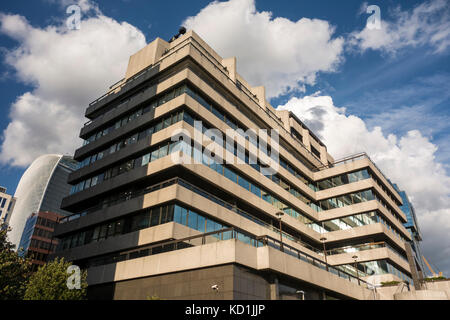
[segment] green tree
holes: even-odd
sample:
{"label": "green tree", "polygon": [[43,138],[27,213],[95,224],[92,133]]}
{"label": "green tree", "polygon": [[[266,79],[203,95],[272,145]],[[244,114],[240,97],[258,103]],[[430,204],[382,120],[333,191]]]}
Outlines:
{"label": "green tree", "polygon": [[65,262],[63,258],[59,259],[56,259],[40,267],[31,277],[26,290],[24,300],[86,300],[87,282],[86,280],[87,276],[87,271],[81,271],[80,278],[81,289],[68,289],[67,282],[71,275],[67,271],[71,265],[69,262]]}
{"label": "green tree", "polygon": [[23,299],[28,279],[31,274],[31,264],[30,260],[23,258],[14,250],[15,246],[7,240],[7,233],[12,230],[3,224],[0,224],[0,300],[19,300]]}

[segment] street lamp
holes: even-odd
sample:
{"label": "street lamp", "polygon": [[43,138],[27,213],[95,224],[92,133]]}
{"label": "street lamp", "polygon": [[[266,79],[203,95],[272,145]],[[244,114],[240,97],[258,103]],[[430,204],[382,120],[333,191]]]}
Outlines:
{"label": "street lamp", "polygon": [[359,256],[355,255],[351,257],[354,259],[354,267],[356,270],[358,282],[358,284],[360,283],[359,276],[359,271],[357,267],[357,261],[358,257]]}
{"label": "street lamp", "polygon": [[320,238],[320,242],[321,241],[323,245],[323,249],[324,257],[326,265],[326,270],[328,271],[327,255],[326,252],[325,242],[327,239],[327,238],[323,236]]}
{"label": "street lamp", "polygon": [[305,300],[305,292],[301,290],[297,290],[296,293],[300,295],[301,293],[302,299],[300,300]]}
{"label": "street lamp", "polygon": [[281,220],[283,215],[284,215],[284,212],[280,211],[276,213],[277,218],[278,216],[279,224],[280,240],[280,250],[283,251],[284,251],[283,245],[282,234],[282,224]]}

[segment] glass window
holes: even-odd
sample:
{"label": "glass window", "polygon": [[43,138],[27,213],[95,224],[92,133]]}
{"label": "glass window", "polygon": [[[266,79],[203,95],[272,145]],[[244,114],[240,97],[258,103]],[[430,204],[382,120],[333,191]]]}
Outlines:
{"label": "glass window", "polygon": [[193,229],[197,229],[197,219],[198,215],[195,212],[189,211],[188,222],[188,227]]}
{"label": "glass window", "polygon": [[96,185],[98,182],[98,176],[94,176],[96,177],[93,177],[91,181],[91,185],[92,187]]}
{"label": "glass window", "polygon": [[214,170],[221,175],[225,174],[224,173],[224,168],[221,164],[217,163],[214,166]]}
{"label": "glass window", "polygon": [[168,145],[166,144],[160,148],[159,157],[160,158],[167,156],[168,150]]}
{"label": "glass window", "polygon": [[116,152],[117,148],[117,144],[115,144],[111,146],[109,150],[110,155],[111,154],[115,152]]}
{"label": "glass window", "polygon": [[163,122],[161,121],[157,123],[155,127],[155,132],[157,132],[161,130],[162,130]]}
{"label": "glass window", "polygon": [[159,149],[154,150],[151,154],[151,162],[152,162],[158,159],[159,155]]}
{"label": "glass window", "polygon": [[184,113],[184,121],[192,126],[194,126],[194,120],[189,113],[185,112],[187,113]]}
{"label": "glass window", "polygon": [[170,126],[171,124],[171,116],[167,117],[169,118],[164,119],[163,129],[164,128],[166,128]]}
{"label": "glass window", "polygon": [[128,139],[128,144],[133,144],[137,142],[138,138],[138,134],[135,134]]}
{"label": "glass window", "polygon": [[206,231],[207,233],[212,232],[216,231],[215,230],[215,222],[211,220],[207,219],[206,224]]}
{"label": "glass window", "polygon": [[118,235],[122,234],[123,230],[123,228],[124,220],[120,220],[115,223],[115,235]]}
{"label": "glass window", "polygon": [[358,181],[358,177],[356,173],[350,173],[349,175],[348,173],[349,182],[352,183]]}
{"label": "glass window", "polygon": [[336,176],[338,177],[333,177],[332,180],[332,184],[335,186],[339,186],[343,185],[343,183],[341,177],[342,176]]}
{"label": "glass window", "polygon": [[357,193],[355,193],[351,195],[353,200],[353,202],[354,204],[362,202],[361,195],[359,192]]}
{"label": "glass window", "polygon": [[351,205],[352,204],[352,200],[350,195],[346,194],[348,195],[345,195],[340,197],[345,206],[347,205]]}
{"label": "glass window", "polygon": [[141,166],[144,166],[148,164],[150,160],[150,154],[147,154],[142,157],[142,161]]}
{"label": "glass window", "polygon": [[143,229],[148,227],[149,225],[150,212],[146,212],[136,215],[132,220],[132,231],[135,231]]}
{"label": "glass window", "polygon": [[251,184],[251,192],[253,193],[260,198],[261,198],[261,192],[260,188],[256,186],[253,184]]}
{"label": "glass window", "polygon": [[168,208],[167,209],[166,222],[172,222],[174,218],[174,205],[170,205],[166,207]]}
{"label": "glass window", "polygon": [[182,207],[181,214],[181,224],[183,225],[187,225],[187,217],[188,213],[187,209],[183,208]]}
{"label": "glass window", "polygon": [[328,202],[327,200],[322,200],[324,201],[320,201],[320,206],[322,210],[327,210],[329,209]]}
{"label": "glass window", "polygon": [[240,176],[238,176],[238,184],[242,187],[247,190],[249,190],[250,186],[250,184],[247,180]]}
{"label": "glass window", "polygon": [[365,169],[361,171],[362,175],[363,180],[364,179],[366,179],[370,178],[370,177],[369,173],[367,169]]}
{"label": "glass window", "polygon": [[205,232],[206,225],[205,227],[205,225],[206,221],[204,217],[199,215],[198,216],[198,223],[197,230],[201,232]]}
{"label": "glass window", "polygon": [[225,120],[225,116],[218,110],[212,106],[212,113],[221,120],[223,121]]}
{"label": "glass window", "polygon": [[176,205],[174,207],[174,222],[181,224],[182,224],[182,210],[180,206]]}
{"label": "glass window", "polygon": [[100,231],[100,227],[96,227],[94,230],[94,232],[92,238],[93,241],[97,241],[99,237]]}
{"label": "glass window", "polygon": [[109,223],[107,226],[107,237],[110,237],[114,235],[114,229],[115,225],[113,223]]}
{"label": "glass window", "polygon": [[280,184],[280,180],[278,176],[274,175],[272,175],[272,181],[276,183],[276,184]]}
{"label": "glass window", "polygon": [[184,117],[183,113],[185,112],[181,111],[178,113],[178,116],[176,120],[175,119],[173,120],[179,122],[183,120],[183,115]]}
{"label": "glass window", "polygon": [[226,167],[224,167],[225,173],[225,177],[236,183],[237,181],[237,175],[232,171]]}
{"label": "glass window", "polygon": [[332,184],[330,180],[328,179],[324,180],[323,180],[318,183],[319,187],[320,190],[324,190],[332,187]]}
{"label": "glass window", "polygon": [[105,239],[107,232],[107,225],[103,225],[100,227],[99,240]]}
{"label": "glass window", "polygon": [[267,202],[272,203],[272,196],[268,193],[266,191],[262,190],[262,196],[263,200],[265,200]]}
{"label": "glass window", "polygon": [[161,224],[160,223],[161,208],[160,207],[152,209],[151,214],[151,221],[150,225],[151,227],[154,226]]}
{"label": "glass window", "polygon": [[344,200],[343,198],[345,197],[340,196],[342,197],[337,197],[336,199],[338,207],[340,208],[345,206]]}

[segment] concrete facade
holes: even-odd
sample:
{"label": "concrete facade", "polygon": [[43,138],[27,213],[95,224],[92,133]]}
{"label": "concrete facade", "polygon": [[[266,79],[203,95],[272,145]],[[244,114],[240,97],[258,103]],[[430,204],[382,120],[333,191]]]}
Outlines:
{"label": "concrete facade", "polygon": [[3,187],[0,187],[0,223],[8,224],[11,218],[11,215],[13,211],[16,199],[11,195],[7,194],[7,189]]}
{"label": "concrete facade", "polygon": [[[328,153],[326,147],[307,126],[291,113],[274,109],[266,100],[264,87],[252,88],[236,71],[236,58],[223,59],[194,32],[190,31],[170,43],[159,38],[131,57],[125,78],[86,109],[86,116],[92,120],[81,129],[80,137],[87,142],[75,152],[75,160],[87,164],[69,175],[68,182],[74,186],[72,194],[63,200],[61,208],[75,214],[62,221],[54,233],[62,242],[56,254],[87,268],[91,297],[115,299],[143,299],[153,295],[167,299],[298,299],[297,291],[307,291],[306,298],[379,299],[372,286],[389,280],[411,281],[411,269],[406,256],[404,241],[411,241],[411,235],[403,225],[407,218],[401,209],[402,197],[365,153],[337,161]],[[236,160],[219,168],[202,164],[182,164],[174,162],[170,153],[160,157],[153,150],[165,150],[176,130],[183,130],[193,137],[199,133],[189,119],[201,120],[207,128],[215,128],[223,133],[236,126],[245,129],[276,129],[279,133],[279,153],[281,160],[276,176],[266,176],[249,164],[237,164],[237,156],[215,142],[215,150],[223,151],[223,158]],[[153,254],[155,246],[173,245],[173,241],[199,236],[214,229],[209,224],[233,229],[240,234],[234,238],[207,243],[189,240],[191,247]],[[252,144],[244,139],[246,155],[253,153]],[[285,212],[281,219],[283,240],[280,244],[279,211]],[[203,140],[197,146],[211,148],[211,141]],[[150,151],[152,157],[144,166],[140,163]],[[189,218],[177,220],[178,210],[195,221]],[[213,281],[218,283],[219,291],[214,293],[211,289]],[[266,138],[269,147],[276,148],[276,142]],[[233,179],[226,170],[231,170],[238,177]],[[140,136],[151,128],[152,134]],[[141,256],[130,258],[138,251]],[[177,118],[181,111],[184,119]],[[169,288],[162,283],[171,283]]]}

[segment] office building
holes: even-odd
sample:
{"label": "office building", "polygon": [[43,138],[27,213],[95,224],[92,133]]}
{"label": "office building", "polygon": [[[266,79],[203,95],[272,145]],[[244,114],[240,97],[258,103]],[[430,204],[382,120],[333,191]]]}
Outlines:
{"label": "office building", "polygon": [[[154,295],[164,299],[373,299],[378,296],[374,286],[389,281],[412,281],[404,241],[411,241],[411,233],[404,227],[407,217],[400,207],[403,203],[402,197],[365,153],[335,161],[323,143],[304,123],[289,111],[278,111],[266,100],[264,87],[252,87],[236,72],[236,58],[222,58],[192,30],[167,42],[158,38],[131,57],[125,77],[108,92],[90,104],[85,114],[89,120],[79,133],[84,142],[74,155],[81,167],[68,176],[72,194],[63,200],[61,208],[74,214],[62,219],[54,234],[60,241],[55,256],[63,257],[88,270],[89,299],[145,299]],[[235,143],[224,143],[214,136],[215,150],[209,157],[228,159],[222,164],[200,155],[200,163],[176,162],[177,156],[186,159],[196,158],[196,151],[209,150],[212,139],[188,140],[204,133],[212,137],[211,128],[222,135],[239,128],[237,141],[249,129],[267,129],[270,134],[257,136],[260,149],[257,163],[253,162],[255,139],[243,137],[245,153]],[[263,155],[275,155],[279,144],[279,156],[267,161]],[[266,170],[269,162],[275,170],[269,175]],[[181,136],[174,136],[184,130]]]}
{"label": "office building", "polygon": [[416,268],[414,268],[417,273],[418,280],[423,279],[425,275],[425,266],[424,262],[421,248],[420,243],[422,240],[422,236],[417,219],[414,207],[411,202],[410,202],[406,192],[401,190],[395,183],[394,187],[402,198],[403,205],[400,207],[405,214],[407,218],[407,222],[404,223],[405,228],[409,231],[411,238],[410,244],[413,261],[410,263]]}
{"label": "office building", "polygon": [[8,226],[9,221],[11,218],[11,214],[14,208],[15,201],[16,199],[12,196],[8,194],[7,193],[7,189],[4,187],[0,187],[0,224],[3,223]]}
{"label": "office building", "polygon": [[77,168],[77,164],[71,157],[62,155],[48,154],[39,157],[29,166],[22,176],[20,180],[14,196],[16,201],[12,216],[9,225],[12,229],[8,234],[9,240],[19,249],[19,245],[26,222],[29,216],[34,213],[38,213],[42,211],[48,211],[58,213],[62,215],[67,215],[72,213],[60,209],[62,199],[69,194],[70,186],[67,182],[68,175]]}
{"label": "office building", "polygon": [[63,216],[56,213],[45,211],[47,212],[40,212],[37,214],[34,213],[27,219],[19,247],[23,248],[26,256],[31,259],[32,266],[32,270],[35,271],[41,266],[45,264],[49,255],[54,252],[58,243],[57,239],[54,239],[53,234],[56,224]]}

